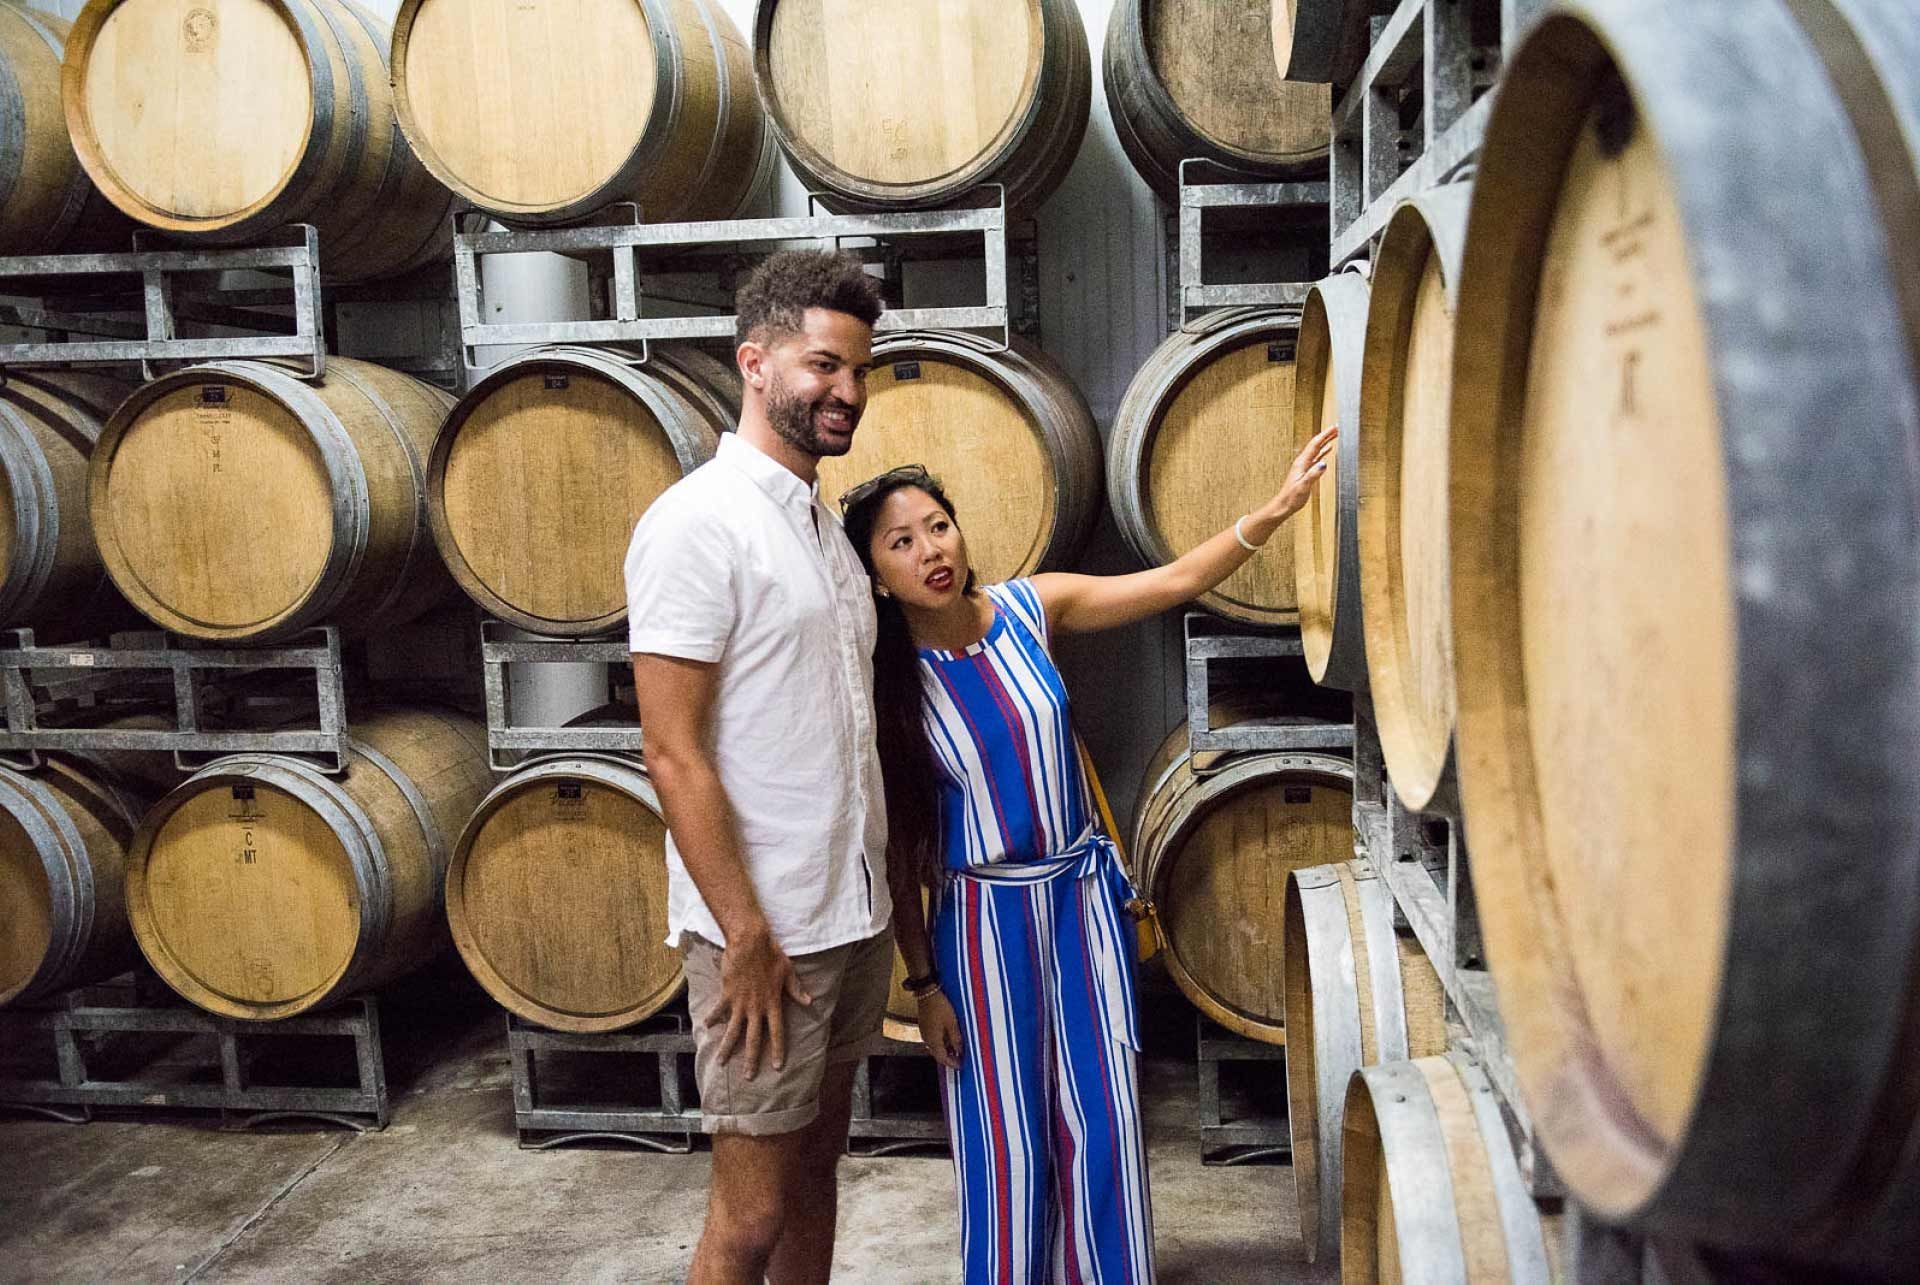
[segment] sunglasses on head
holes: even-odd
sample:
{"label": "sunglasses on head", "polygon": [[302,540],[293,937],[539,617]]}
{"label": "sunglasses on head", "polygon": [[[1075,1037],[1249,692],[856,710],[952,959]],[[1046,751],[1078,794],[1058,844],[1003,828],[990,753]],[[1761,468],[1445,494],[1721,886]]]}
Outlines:
{"label": "sunglasses on head", "polygon": [[926,483],[931,478],[926,466],[916,463],[896,467],[858,484],[847,491],[840,498],[839,503],[843,512],[869,498],[882,489],[898,485]]}

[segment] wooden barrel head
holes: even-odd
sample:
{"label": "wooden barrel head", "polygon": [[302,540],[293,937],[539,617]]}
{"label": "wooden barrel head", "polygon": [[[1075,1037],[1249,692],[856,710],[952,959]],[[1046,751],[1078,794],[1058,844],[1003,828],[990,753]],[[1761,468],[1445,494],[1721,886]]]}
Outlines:
{"label": "wooden barrel head", "polygon": [[[1550,13],[1532,30],[1506,69],[1502,100],[1525,111],[1493,111],[1479,167],[1461,285],[1452,406],[1450,532],[1462,798],[1471,833],[1481,922],[1521,1090],[1556,1169],[1589,1210],[1703,1240],[1750,1244],[1826,1216],[1856,1157],[1887,1138],[1879,1111],[1911,1060],[1910,994],[1859,980],[1908,973],[1915,934],[1916,865],[1885,854],[1920,850],[1914,604],[1920,593],[1910,459],[1919,410],[1881,214],[1830,72],[1780,4],[1731,0],[1719,6]],[[1728,176],[1763,172],[1781,190],[1820,185],[1805,220],[1768,221]],[[1737,85],[1737,67],[1769,65],[1768,93]]]}
{"label": "wooden barrel head", "polygon": [[1042,564],[1061,524],[1058,503],[1060,473],[1048,449],[1037,408],[1025,402],[982,361],[916,350],[890,360],[883,354],[868,380],[868,402],[848,455],[821,460],[821,494],[834,498],[859,482],[903,463],[921,462],[939,479],[955,507],[972,566],[983,584],[1030,574]]}
{"label": "wooden barrel head", "polygon": [[423,0],[400,18],[407,28],[396,80],[403,84],[409,137],[430,165],[476,201],[500,210],[541,210],[580,201],[615,179],[639,145],[655,110],[659,71],[654,36],[639,0],[574,0],[563,7],[515,0]]}
{"label": "wooden barrel head", "polygon": [[229,220],[267,204],[288,182],[309,145],[315,104],[306,43],[293,10],[264,0],[127,0],[112,6],[83,48],[83,61],[68,66],[68,116],[107,191],[128,193],[140,204],[178,219]]}
{"label": "wooden barrel head", "polygon": [[464,834],[448,873],[447,907],[457,946],[471,971],[498,1003],[523,1017],[555,1029],[582,1032],[616,1030],[650,1016],[679,992],[682,982],[680,955],[664,943],[667,932],[666,826],[641,772],[589,763],[577,774],[550,763],[503,783],[486,801]]}
{"label": "wooden barrel head", "polygon": [[1449,494],[1447,460],[1454,327],[1453,306],[1468,190],[1442,188],[1402,205],[1391,220],[1374,269],[1364,361],[1359,452],[1359,545],[1367,669],[1389,776],[1402,800],[1415,809],[1428,807],[1451,777],[1450,746],[1455,717],[1447,530]]}
{"label": "wooden barrel head", "polygon": [[619,570],[635,524],[655,499],[685,473],[671,438],[653,410],[613,379],[582,367],[533,365],[483,392],[447,430],[453,439],[436,447],[434,489],[436,533],[463,583],[473,580],[488,598],[517,610],[516,622],[539,632],[569,634],[609,627],[625,614],[625,591]]}
{"label": "wooden barrel head", "polygon": [[985,165],[1001,150],[1033,104],[1043,48],[1041,5],[1035,0],[965,0],[904,10],[895,0],[777,0],[771,18],[767,97],[771,113],[782,123],[790,144],[810,154],[808,160],[872,184],[907,186],[929,184]]}
{"label": "wooden barrel head", "polygon": [[1144,31],[1153,71],[1188,123],[1215,145],[1255,160],[1284,164],[1301,162],[1326,151],[1332,102],[1329,86],[1282,81],[1273,59],[1271,0],[1140,0],[1145,6]]}
{"label": "wooden barrel head", "polygon": [[129,597],[155,599],[188,621],[213,629],[235,630],[264,624],[298,607],[326,568],[335,539],[335,491],[321,449],[299,417],[280,400],[248,384],[223,379],[218,383],[181,382],[142,408],[113,447],[103,486],[95,459],[95,524],[119,555],[111,564]]}
{"label": "wooden barrel head", "polygon": [[0,905],[6,906],[6,913],[0,916],[0,997],[19,993],[40,972],[53,938],[52,889],[46,869],[47,853],[10,810],[0,809]]}
{"label": "wooden barrel head", "polygon": [[1315,284],[1302,309],[1296,360],[1292,444],[1295,454],[1323,429],[1335,425],[1342,431],[1326,470],[1294,526],[1294,564],[1304,658],[1314,681],[1344,690],[1363,691],[1367,685],[1362,619],[1357,525],[1361,383],[1369,289],[1366,276],[1346,270]]}
{"label": "wooden barrel head", "polygon": [[169,985],[201,1006],[233,1016],[264,1017],[295,1009],[331,987],[347,972],[360,938],[362,910],[352,859],[336,827],[343,821],[320,814],[308,799],[266,782],[226,778],[188,784],[169,801],[172,809],[147,840],[128,890],[135,930],[144,954]]}
{"label": "wooden barrel head", "polygon": [[[1165,404],[1143,465],[1142,500],[1148,519],[1175,558],[1200,544],[1279,492],[1291,458],[1286,449],[1294,410],[1294,343],[1261,338],[1224,352],[1196,370]],[[1262,550],[1201,600],[1234,619],[1266,623],[1287,619],[1296,609],[1292,523],[1279,527]]]}

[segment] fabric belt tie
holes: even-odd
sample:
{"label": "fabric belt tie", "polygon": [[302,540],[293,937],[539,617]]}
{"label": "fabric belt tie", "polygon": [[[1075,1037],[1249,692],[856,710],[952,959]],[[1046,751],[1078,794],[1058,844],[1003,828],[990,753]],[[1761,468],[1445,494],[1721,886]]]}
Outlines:
{"label": "fabric belt tie", "polygon": [[984,885],[1040,885],[1063,879],[1082,880],[1085,890],[1083,925],[1091,957],[1092,971],[1110,1027],[1119,1041],[1137,1052],[1140,1048],[1132,951],[1134,936],[1123,907],[1137,895],[1113,841],[1095,825],[1090,825],[1063,854],[1032,862],[1006,862],[945,871],[947,879],[964,879]]}

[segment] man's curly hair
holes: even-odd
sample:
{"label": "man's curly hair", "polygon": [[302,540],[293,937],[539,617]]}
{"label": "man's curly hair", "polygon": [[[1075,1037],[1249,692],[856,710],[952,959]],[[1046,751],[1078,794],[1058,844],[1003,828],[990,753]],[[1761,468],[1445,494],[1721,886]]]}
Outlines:
{"label": "man's curly hair", "polygon": [[798,250],[775,253],[756,267],[736,293],[736,345],[750,341],[764,345],[803,330],[805,310],[818,307],[851,315],[872,326],[884,308],[878,281],[865,272],[859,260],[846,252]]}

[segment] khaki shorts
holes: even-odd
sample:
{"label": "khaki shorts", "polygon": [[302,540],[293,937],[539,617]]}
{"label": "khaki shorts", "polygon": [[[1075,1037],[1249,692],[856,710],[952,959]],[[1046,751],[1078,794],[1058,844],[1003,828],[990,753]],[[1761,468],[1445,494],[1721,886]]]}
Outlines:
{"label": "khaki shorts", "polygon": [[687,933],[683,951],[688,1001],[696,1043],[696,1072],[705,1132],[769,1135],[799,1131],[816,1119],[825,1070],[829,1064],[857,1061],[882,1025],[892,979],[893,943],[890,929],[863,941],[791,958],[802,988],[813,998],[809,1007],[787,1000],[784,1007],[786,1051],[783,1069],[775,1071],[764,1050],[754,1079],[744,1077],[744,1055],[738,1048],[724,1066],[714,1057],[726,1028],[706,1025],[720,999],[722,950],[696,934]]}

